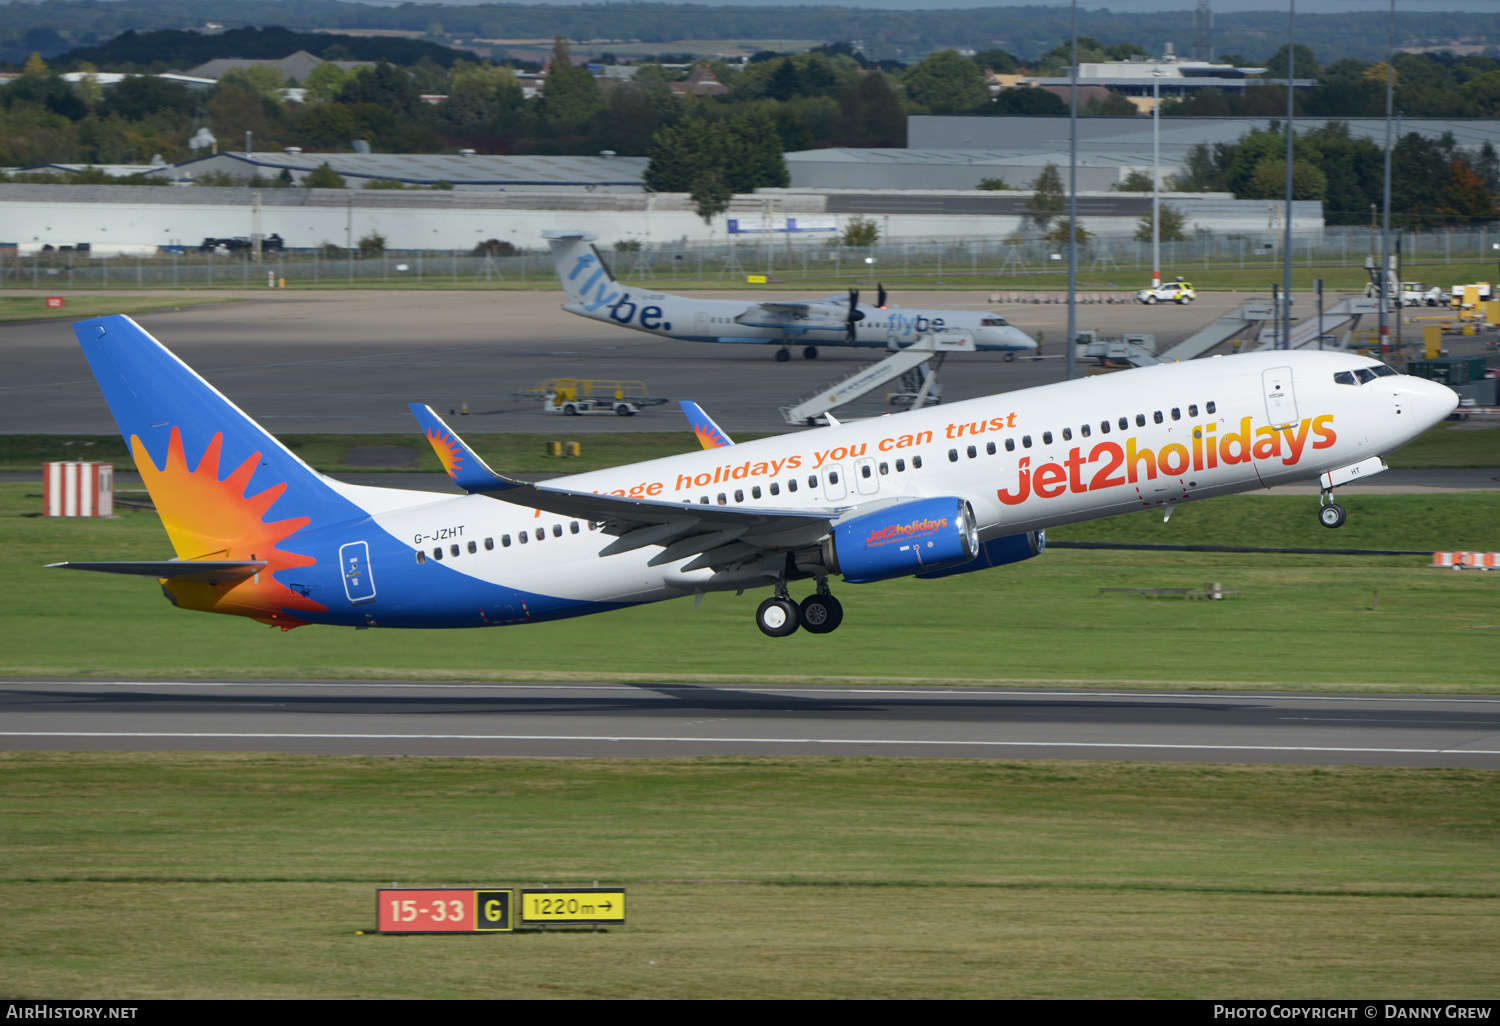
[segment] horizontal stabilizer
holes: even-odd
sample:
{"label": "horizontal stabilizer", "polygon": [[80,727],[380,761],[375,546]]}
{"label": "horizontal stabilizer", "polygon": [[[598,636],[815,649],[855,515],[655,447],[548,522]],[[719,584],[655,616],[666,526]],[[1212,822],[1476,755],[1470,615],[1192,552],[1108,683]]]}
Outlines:
{"label": "horizontal stabilizer", "polygon": [[470,492],[496,492],[515,487],[517,483],[494,472],[429,406],[411,402],[410,408],[449,476],[461,487]]}
{"label": "horizontal stabilizer", "polygon": [[47,565],[46,568],[59,568],[182,580],[221,580],[253,576],[269,564],[264,560],[235,560],[223,561],[201,560],[166,560],[162,561],[82,562],[65,562]]}

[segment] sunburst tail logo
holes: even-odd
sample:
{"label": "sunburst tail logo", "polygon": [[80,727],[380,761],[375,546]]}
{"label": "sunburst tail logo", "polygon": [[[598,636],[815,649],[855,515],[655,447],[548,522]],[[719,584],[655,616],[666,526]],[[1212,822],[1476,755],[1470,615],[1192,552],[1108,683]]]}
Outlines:
{"label": "sunburst tail logo", "polygon": [[428,440],[450,478],[457,480],[464,458],[461,443],[449,433],[429,427],[425,433]]}
{"label": "sunburst tail logo", "polygon": [[163,583],[173,600],[183,608],[248,616],[269,624],[287,627],[305,624],[293,612],[326,612],[325,606],[276,581],[276,571],[314,566],[315,557],[281,549],[280,544],[312,522],[307,515],[267,521],[266,514],[288,488],[284,480],[250,496],[250,480],[263,460],[260,451],[250,455],[225,477],[219,477],[224,435],[216,432],[194,468],[189,468],[180,428],[173,426],[163,464],[159,468],[138,436],[130,436],[133,458],[179,559],[264,560],[268,566],[252,577],[216,583],[174,580]]}

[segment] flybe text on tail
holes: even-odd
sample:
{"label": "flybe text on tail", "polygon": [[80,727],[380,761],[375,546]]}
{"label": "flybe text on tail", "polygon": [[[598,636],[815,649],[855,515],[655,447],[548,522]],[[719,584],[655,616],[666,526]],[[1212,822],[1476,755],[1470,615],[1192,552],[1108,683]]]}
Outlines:
{"label": "flybe text on tail", "polygon": [[1323,415],[1279,428],[1268,426],[1252,429],[1251,417],[1243,417],[1238,430],[1216,434],[1216,422],[1193,428],[1190,447],[1172,442],[1157,449],[1139,446],[1132,436],[1122,445],[1111,441],[1097,442],[1085,455],[1082,447],[1073,447],[1061,463],[1046,462],[1032,470],[1030,456],[1019,459],[1017,487],[997,489],[997,498],[1006,505],[1020,505],[1033,495],[1045,499],[1123,486],[1162,475],[1173,477],[1190,471],[1201,471],[1259,460],[1278,460],[1288,467],[1299,463],[1312,435],[1312,449],[1326,449],[1336,442],[1332,415]]}
{"label": "flybe text on tail", "polygon": [[[592,312],[612,304],[620,297],[620,293],[611,288],[615,283],[601,264],[597,256],[590,251],[579,255],[565,281],[575,287],[586,311]],[[580,285],[577,281],[591,269],[592,273]],[[589,295],[591,290],[595,293],[591,300]]]}

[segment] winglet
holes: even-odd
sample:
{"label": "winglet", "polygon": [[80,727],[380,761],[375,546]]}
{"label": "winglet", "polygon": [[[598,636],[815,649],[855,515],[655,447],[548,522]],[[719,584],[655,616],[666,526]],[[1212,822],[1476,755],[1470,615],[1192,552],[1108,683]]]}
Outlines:
{"label": "winglet", "polygon": [[734,445],[733,440],[693,401],[680,401],[680,405],[701,445],[705,449],[709,449]]}
{"label": "winglet", "polygon": [[409,407],[448,474],[461,487],[470,492],[494,492],[516,487],[519,483],[495,473],[456,433],[452,431],[430,407],[424,404],[410,403]]}

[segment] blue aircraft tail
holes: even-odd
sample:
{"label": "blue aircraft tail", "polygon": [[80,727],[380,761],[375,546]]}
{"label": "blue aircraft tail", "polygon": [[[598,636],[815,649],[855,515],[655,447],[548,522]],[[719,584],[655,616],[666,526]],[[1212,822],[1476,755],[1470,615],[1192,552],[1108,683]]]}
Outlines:
{"label": "blue aircraft tail", "polygon": [[180,559],[252,559],[277,546],[294,550],[293,534],[366,514],[126,315],[113,315],[74,324],[74,331]]}

